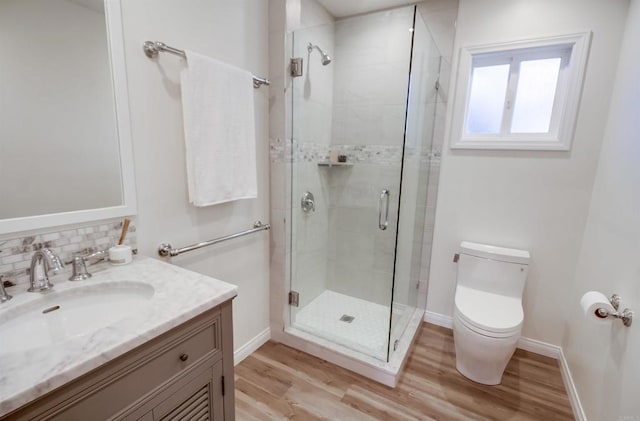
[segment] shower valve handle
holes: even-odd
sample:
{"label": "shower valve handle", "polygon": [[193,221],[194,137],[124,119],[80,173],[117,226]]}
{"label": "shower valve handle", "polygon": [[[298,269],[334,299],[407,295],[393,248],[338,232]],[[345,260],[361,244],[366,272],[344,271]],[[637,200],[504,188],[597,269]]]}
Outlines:
{"label": "shower valve handle", "polygon": [[307,213],[311,212],[315,212],[315,200],[314,196],[310,191],[309,193],[308,191],[303,193],[301,201],[301,207],[303,211],[303,212]]}

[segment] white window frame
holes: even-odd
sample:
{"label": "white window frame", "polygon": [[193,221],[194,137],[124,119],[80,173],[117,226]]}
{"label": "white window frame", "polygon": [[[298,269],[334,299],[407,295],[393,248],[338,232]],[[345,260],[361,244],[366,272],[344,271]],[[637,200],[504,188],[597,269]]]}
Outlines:
{"label": "white window frame", "polygon": [[[486,149],[570,151],[576,122],[591,36],[591,31],[581,33],[511,42],[461,48],[458,66],[458,78],[454,95],[453,114],[451,130],[451,149]],[[467,110],[470,93],[473,66],[484,63],[493,64],[512,63],[505,101],[505,105],[511,100],[515,100],[519,67],[519,62],[561,56],[562,60],[553,108],[549,132],[545,133],[510,133],[514,104],[505,107],[500,134],[474,134],[466,133],[467,119]]]}

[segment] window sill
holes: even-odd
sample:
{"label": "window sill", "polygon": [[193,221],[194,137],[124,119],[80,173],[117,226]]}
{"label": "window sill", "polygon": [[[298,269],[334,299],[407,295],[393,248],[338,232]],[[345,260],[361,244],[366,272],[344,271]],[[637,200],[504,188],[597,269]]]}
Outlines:
{"label": "window sill", "polygon": [[539,137],[520,136],[516,137],[501,137],[497,138],[479,137],[467,137],[451,142],[451,149],[473,149],[496,150],[526,150],[549,151],[566,151],[570,150],[570,143],[566,141],[562,141],[558,139],[540,139]]}

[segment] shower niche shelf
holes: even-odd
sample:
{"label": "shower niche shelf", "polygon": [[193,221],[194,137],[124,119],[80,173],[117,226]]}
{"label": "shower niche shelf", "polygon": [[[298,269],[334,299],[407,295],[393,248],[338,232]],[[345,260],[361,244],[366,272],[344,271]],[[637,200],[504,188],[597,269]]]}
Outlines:
{"label": "shower niche shelf", "polygon": [[351,162],[337,162],[321,161],[316,164],[320,167],[352,167],[354,164]]}

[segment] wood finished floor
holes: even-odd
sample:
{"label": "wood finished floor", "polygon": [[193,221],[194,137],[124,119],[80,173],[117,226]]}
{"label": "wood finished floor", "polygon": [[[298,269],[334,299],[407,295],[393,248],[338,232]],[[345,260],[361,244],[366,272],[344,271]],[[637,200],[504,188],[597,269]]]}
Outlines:
{"label": "wood finished floor", "polygon": [[235,370],[236,394],[236,420],[279,420],[283,419],[308,420],[566,420],[574,419],[556,360],[518,349],[507,368],[501,385],[490,387],[470,382],[456,371],[453,338],[450,330],[424,323],[397,386],[392,389],[322,360],[280,344],[269,342],[238,365]]}

